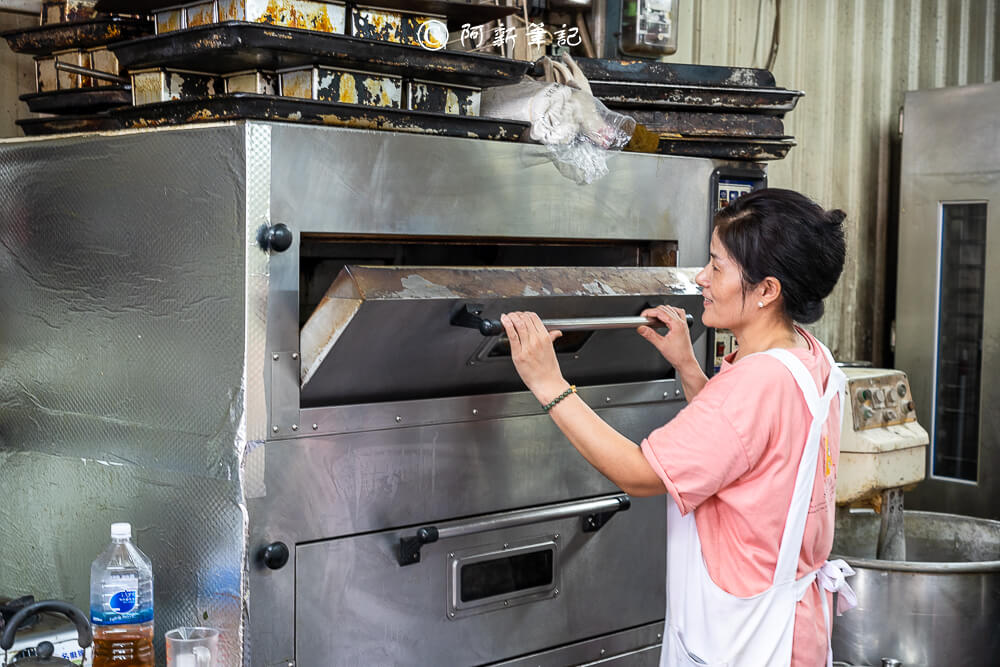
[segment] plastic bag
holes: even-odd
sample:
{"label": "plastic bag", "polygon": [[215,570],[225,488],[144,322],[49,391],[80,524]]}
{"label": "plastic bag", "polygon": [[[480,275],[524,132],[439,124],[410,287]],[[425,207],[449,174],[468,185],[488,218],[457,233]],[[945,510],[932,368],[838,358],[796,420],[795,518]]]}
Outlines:
{"label": "plastic bag", "polygon": [[551,156],[560,173],[580,184],[588,184],[608,173],[606,161],[608,151],[622,149],[628,142],[636,128],[634,119],[610,110],[591,94],[589,85],[577,66],[565,55],[562,64],[546,58],[544,64],[548,78],[561,80],[539,81],[527,78],[516,84],[486,89],[481,94],[481,112],[483,116],[521,120],[531,123],[530,137],[548,147]]}

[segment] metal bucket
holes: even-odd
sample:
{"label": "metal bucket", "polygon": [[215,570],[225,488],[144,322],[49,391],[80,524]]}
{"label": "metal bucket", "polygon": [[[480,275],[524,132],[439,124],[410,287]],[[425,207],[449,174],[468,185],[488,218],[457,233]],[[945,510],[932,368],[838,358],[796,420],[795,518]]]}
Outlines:
{"label": "metal bucket", "polygon": [[878,560],[875,555],[881,517],[870,510],[838,513],[832,557],[845,559],[857,573],[848,580],[858,596],[858,607],[834,619],[832,643],[834,659],[854,664],[879,665],[883,657],[897,658],[905,667],[976,666],[991,664],[1000,653],[1000,550],[1000,521],[929,512],[904,511],[907,561]]}

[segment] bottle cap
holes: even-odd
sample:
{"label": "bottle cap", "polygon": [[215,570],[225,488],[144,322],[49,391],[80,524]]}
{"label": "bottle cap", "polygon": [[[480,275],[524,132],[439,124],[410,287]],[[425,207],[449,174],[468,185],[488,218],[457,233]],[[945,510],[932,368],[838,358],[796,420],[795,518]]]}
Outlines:
{"label": "bottle cap", "polygon": [[112,523],[111,528],[111,537],[114,539],[131,539],[131,524],[126,522],[121,522],[119,523]]}

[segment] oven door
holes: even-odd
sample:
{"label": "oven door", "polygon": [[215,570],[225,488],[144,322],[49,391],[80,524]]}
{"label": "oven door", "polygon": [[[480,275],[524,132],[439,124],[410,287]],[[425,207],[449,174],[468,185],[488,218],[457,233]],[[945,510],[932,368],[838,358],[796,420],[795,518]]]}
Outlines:
{"label": "oven door", "polygon": [[[546,651],[546,664],[577,664],[581,648],[565,646],[562,661],[553,647],[659,622],[664,612],[665,530],[661,497],[623,502],[621,493],[525,510],[469,518],[420,528],[438,530],[439,539],[419,545],[419,562],[401,567],[398,557],[419,534],[419,529],[392,530],[300,545],[296,549],[295,649],[297,665],[473,665]],[[658,656],[649,646],[658,639],[637,633],[617,649],[624,655]],[[609,659],[610,644],[591,644],[588,658]]]}
{"label": "oven door", "polygon": [[300,335],[302,408],[523,391],[524,386],[514,370],[506,337],[496,323],[503,312],[534,310],[564,334],[554,343],[565,377],[578,386],[658,380],[673,377],[673,369],[649,343],[634,332],[644,319],[637,317],[645,308],[667,303],[685,308],[691,315],[691,337],[696,340],[704,330],[700,316],[704,304],[694,278],[696,270],[667,267],[559,267],[485,268],[345,266],[303,328]]}

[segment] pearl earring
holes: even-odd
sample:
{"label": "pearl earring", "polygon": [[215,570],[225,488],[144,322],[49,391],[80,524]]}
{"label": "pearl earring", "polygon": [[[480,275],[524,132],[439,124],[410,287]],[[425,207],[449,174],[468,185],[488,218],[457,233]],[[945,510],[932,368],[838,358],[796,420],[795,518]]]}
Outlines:
{"label": "pearl earring", "polygon": [[758,307],[761,308],[765,307],[764,306],[764,303],[761,301],[758,302]]}

